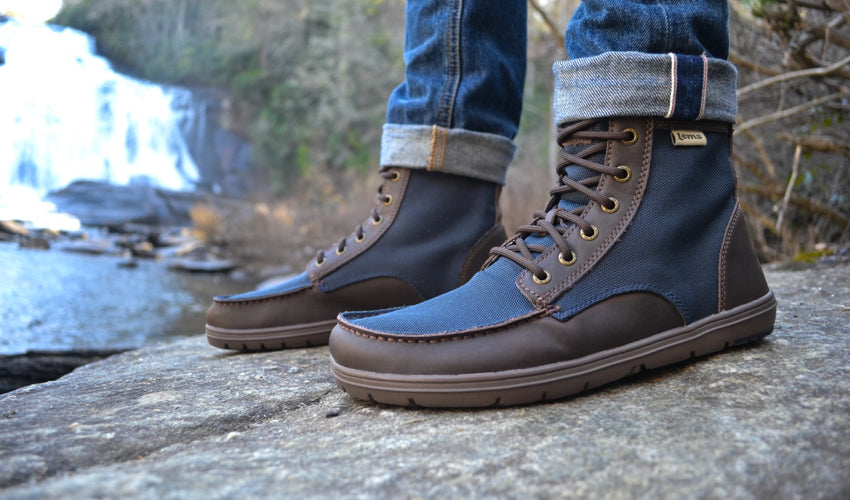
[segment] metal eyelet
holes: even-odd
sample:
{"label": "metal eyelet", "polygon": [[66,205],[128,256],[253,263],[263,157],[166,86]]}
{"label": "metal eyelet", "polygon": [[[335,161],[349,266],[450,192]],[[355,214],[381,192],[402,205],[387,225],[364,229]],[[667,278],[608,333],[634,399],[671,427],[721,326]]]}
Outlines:
{"label": "metal eyelet", "polygon": [[400,180],[401,174],[397,170],[393,170],[392,172],[392,176],[390,179],[391,182],[396,182]]}
{"label": "metal eyelet", "polygon": [[383,218],[380,214],[377,219],[372,219],[371,221],[372,225],[376,225],[374,226],[380,225],[383,220]]}
{"label": "metal eyelet", "polygon": [[596,239],[598,237],[599,233],[597,227],[592,225],[592,232],[590,235],[586,234],[584,230],[580,230],[580,234],[583,239],[587,241],[591,241]]}
{"label": "metal eyelet", "polygon": [[364,234],[357,236],[359,235],[355,235],[355,242],[360,243],[362,243],[366,238],[365,232]]}
{"label": "metal eyelet", "polygon": [[542,279],[538,278],[535,274],[532,274],[533,281],[537,284],[540,285],[544,285],[550,282],[551,280],[551,275],[548,271],[544,271],[546,276]]}
{"label": "metal eyelet", "polygon": [[629,181],[632,176],[632,172],[629,166],[621,165],[617,167],[621,171],[623,175],[616,175],[612,178],[617,182],[621,183],[625,183]]}
{"label": "metal eyelet", "polygon": [[558,258],[559,263],[566,266],[570,266],[574,264],[577,260],[576,256],[574,252],[570,252],[570,254],[569,259],[565,259],[563,253],[559,253]]}
{"label": "metal eyelet", "polygon": [[315,263],[315,265],[317,268],[322,266],[325,262],[325,259],[323,259],[320,261],[317,259]]}
{"label": "metal eyelet", "polygon": [[634,129],[630,128],[625,128],[623,132],[632,134],[632,138],[627,140],[622,140],[621,142],[626,145],[633,145],[637,143],[638,139],[638,134]]}
{"label": "metal eyelet", "polygon": [[619,203],[617,199],[612,197],[609,197],[609,201],[613,202],[613,207],[609,208],[604,205],[606,204],[600,204],[602,211],[609,214],[613,214],[619,210]]}
{"label": "metal eyelet", "polygon": [[391,195],[387,194],[386,197],[386,198],[383,202],[384,205],[387,206],[391,205],[393,198]]}
{"label": "metal eyelet", "polygon": [[335,255],[341,255],[345,253],[346,249],[347,248],[342,248],[341,250],[339,248],[335,249]]}

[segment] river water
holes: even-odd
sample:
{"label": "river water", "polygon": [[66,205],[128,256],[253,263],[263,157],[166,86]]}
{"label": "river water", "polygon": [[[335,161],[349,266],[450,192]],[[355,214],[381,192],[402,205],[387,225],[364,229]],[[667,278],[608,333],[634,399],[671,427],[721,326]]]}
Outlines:
{"label": "river water", "polygon": [[105,350],[133,348],[172,337],[203,334],[205,311],[214,295],[233,293],[246,287],[219,275],[189,274],[169,270],[165,263],[151,260],[140,260],[136,268],[119,268],[120,257],[86,255],[53,250],[20,249],[16,243],[0,243],[0,355],[18,354],[35,350]]}
{"label": "river water", "polygon": [[[0,219],[24,221],[31,228],[77,230],[80,222],[41,201],[50,190],[58,190],[78,179],[97,180],[117,185],[141,185],[191,191],[199,185],[219,186],[216,178],[203,178],[203,174],[231,168],[248,147],[228,141],[214,119],[207,116],[208,103],[189,89],[154,84],[114,72],[110,62],[95,53],[93,38],[72,29],[0,18],[0,133]],[[21,249],[17,243],[0,243],[0,355],[20,354],[29,351],[107,350],[133,348],[172,336],[202,334],[206,309],[214,295],[244,290],[245,285],[234,284],[221,275],[185,274],[168,270],[166,263],[142,259],[135,268],[121,268],[119,257],[83,255],[54,250]],[[231,144],[230,151],[221,150],[220,144]]]}

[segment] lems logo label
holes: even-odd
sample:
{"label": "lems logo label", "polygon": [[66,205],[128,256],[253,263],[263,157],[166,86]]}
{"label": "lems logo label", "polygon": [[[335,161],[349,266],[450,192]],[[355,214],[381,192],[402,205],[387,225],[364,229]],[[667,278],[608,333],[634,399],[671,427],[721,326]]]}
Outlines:
{"label": "lems logo label", "polygon": [[671,133],[672,142],[674,146],[707,146],[707,140],[705,135],[702,131],[686,130],[672,130]]}

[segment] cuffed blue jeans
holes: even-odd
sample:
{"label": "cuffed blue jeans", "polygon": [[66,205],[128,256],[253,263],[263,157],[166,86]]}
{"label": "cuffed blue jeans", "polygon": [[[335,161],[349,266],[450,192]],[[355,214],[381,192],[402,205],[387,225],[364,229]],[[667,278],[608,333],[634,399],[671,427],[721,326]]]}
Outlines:
{"label": "cuffed blue jeans", "polygon": [[[391,93],[382,140],[381,165],[435,170],[503,184],[515,151],[513,140],[518,130],[526,65],[526,0],[508,0],[496,3],[483,0],[407,0],[405,30],[405,81]],[[736,70],[728,61],[728,5],[726,0],[584,0],[572,17],[566,32],[566,49],[571,60],[555,63],[554,106],[556,125],[581,119],[626,116],[659,117],[686,120],[712,119],[734,123],[736,112]]]}

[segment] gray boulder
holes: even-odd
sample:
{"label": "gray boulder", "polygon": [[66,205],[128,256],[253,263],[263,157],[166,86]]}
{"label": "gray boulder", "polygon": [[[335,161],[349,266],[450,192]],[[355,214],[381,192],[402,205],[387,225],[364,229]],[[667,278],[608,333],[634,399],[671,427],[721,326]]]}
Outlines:
{"label": "gray boulder", "polygon": [[48,498],[501,498],[848,498],[850,486],[850,265],[767,273],[780,305],[776,330],[765,341],[693,362],[655,371],[568,400],[535,406],[475,411],[428,411],[387,407],[355,401],[337,389],[329,373],[326,347],[255,354],[238,354],[212,349],[200,336],[139,349],[81,367],[63,378],[0,396],[0,497],[7,499]]}
{"label": "gray boulder", "polygon": [[189,211],[193,204],[203,199],[205,195],[199,193],[172,191],[158,188],[143,182],[132,183],[126,186],[114,185],[102,181],[78,180],[60,190],[49,193],[47,199],[55,204],[60,212],[68,213],[78,218],[82,224],[90,226],[115,226],[128,223],[144,224],[154,226],[170,226],[187,225],[189,221]]}

